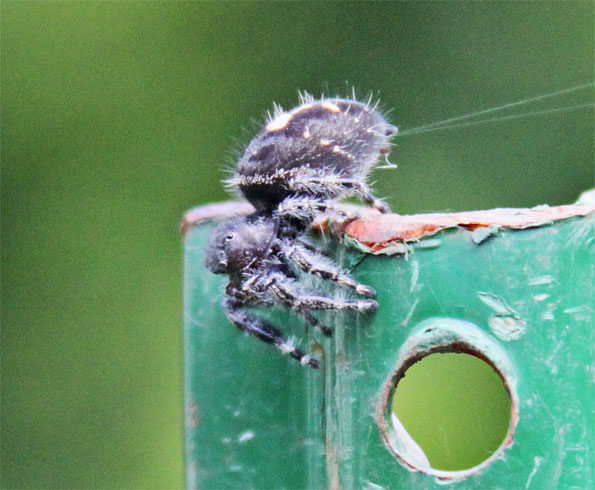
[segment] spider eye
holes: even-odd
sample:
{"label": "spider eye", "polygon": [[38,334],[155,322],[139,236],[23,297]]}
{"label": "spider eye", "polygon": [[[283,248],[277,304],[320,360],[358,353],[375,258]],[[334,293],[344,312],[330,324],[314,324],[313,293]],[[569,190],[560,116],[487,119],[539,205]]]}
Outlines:
{"label": "spider eye", "polygon": [[225,235],[225,242],[228,242],[234,238],[234,234],[230,234],[232,233]]}

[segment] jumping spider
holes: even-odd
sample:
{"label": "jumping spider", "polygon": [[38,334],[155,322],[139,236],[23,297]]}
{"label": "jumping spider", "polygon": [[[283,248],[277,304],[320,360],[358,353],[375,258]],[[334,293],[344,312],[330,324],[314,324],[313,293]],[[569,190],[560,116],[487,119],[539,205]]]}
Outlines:
{"label": "jumping spider", "polygon": [[[243,331],[275,346],[303,364],[317,369],[319,362],[288,342],[280,330],[263,319],[243,311],[243,307],[281,305],[291,309],[328,337],[332,331],[311,313],[317,310],[352,310],[369,313],[378,307],[373,289],[352,279],[305,239],[305,234],[314,219],[323,213],[340,214],[335,204],[344,197],[355,196],[383,213],[390,212],[389,206],[373,195],[366,182],[367,177],[381,155],[387,156],[390,150],[390,136],[398,132],[370,104],[339,98],[324,98],[315,101],[311,95],[303,94],[297,108],[284,112],[278,105],[262,130],[250,143],[236,166],[234,176],[226,183],[239,190],[256,210],[249,216],[232,218],[218,227],[211,235],[206,253],[206,266],[214,273],[230,276],[222,306],[230,321]],[[299,284],[296,274],[298,270],[329,280],[368,298],[364,299],[340,299],[328,297],[324,293],[308,291]]]}

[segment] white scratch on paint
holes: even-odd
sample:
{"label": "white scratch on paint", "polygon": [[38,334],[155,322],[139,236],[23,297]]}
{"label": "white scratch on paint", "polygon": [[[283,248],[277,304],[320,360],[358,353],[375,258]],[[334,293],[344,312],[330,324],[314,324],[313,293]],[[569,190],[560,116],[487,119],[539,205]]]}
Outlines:
{"label": "white scratch on paint", "polygon": [[545,293],[541,294],[533,295],[532,297],[535,301],[540,302],[550,297],[550,295]]}
{"label": "white scratch on paint", "polygon": [[506,341],[517,340],[525,334],[527,324],[513,308],[509,306],[503,298],[490,292],[480,292],[477,293],[480,300],[494,311],[488,318],[488,324],[493,333],[502,340]]}
{"label": "white scratch on paint", "polygon": [[580,321],[589,321],[591,318],[591,307],[588,305],[582,305],[574,307],[563,310],[564,313],[569,314],[573,316],[575,320]]}
{"label": "white scratch on paint", "polygon": [[550,284],[555,281],[555,278],[551,275],[541,275],[543,276],[538,276],[533,278],[529,280],[527,284],[530,286],[541,285],[546,284]]}
{"label": "white scratch on paint", "polygon": [[542,313],[541,318],[542,321],[553,321],[554,319],[554,311],[556,310],[557,306],[556,304],[550,303],[549,305],[548,303],[546,310]]}
{"label": "white scratch on paint", "polygon": [[527,484],[526,482],[525,488],[528,489],[530,485],[533,478],[537,472],[540,466],[544,459],[543,457],[537,456],[534,458],[534,462],[533,467],[528,477]]}
{"label": "white scratch on paint", "polygon": [[247,441],[255,437],[254,433],[251,431],[247,431],[240,435],[240,436],[237,441],[241,443]]}
{"label": "white scratch on paint", "polygon": [[411,264],[411,272],[412,270],[411,278],[411,282],[409,292],[413,293],[416,288],[419,278],[420,267],[418,261],[414,260]]}
{"label": "white scratch on paint", "polygon": [[401,325],[405,327],[407,326],[419,302],[420,299],[421,298],[417,297],[411,306],[405,318],[402,322]]}

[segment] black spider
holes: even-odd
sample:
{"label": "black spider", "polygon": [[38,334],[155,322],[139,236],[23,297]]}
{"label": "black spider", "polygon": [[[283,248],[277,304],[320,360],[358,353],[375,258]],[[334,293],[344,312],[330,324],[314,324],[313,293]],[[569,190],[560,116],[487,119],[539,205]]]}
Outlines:
{"label": "black spider", "polygon": [[[328,337],[332,331],[320,323],[311,312],[315,310],[350,310],[369,312],[377,308],[374,289],[354,281],[303,237],[312,221],[323,212],[340,213],[334,204],[343,197],[354,196],[383,212],[390,212],[388,206],[373,195],[366,182],[367,176],[382,154],[388,155],[390,148],[389,139],[398,129],[387,123],[373,106],[353,100],[335,98],[316,100],[306,94],[301,96],[301,105],[286,112],[276,105],[274,113],[260,133],[251,141],[237,165],[234,176],[227,183],[239,189],[256,210],[252,215],[227,220],[212,233],[206,253],[206,266],[213,272],[230,276],[223,307],[228,318],[241,330],[277,347],[305,365],[317,368],[320,363],[288,342],[280,330],[261,318],[243,311],[245,306],[270,306],[279,304],[292,309]],[[296,278],[297,269],[334,282],[368,298],[364,299],[347,299],[333,298],[304,289]]]}

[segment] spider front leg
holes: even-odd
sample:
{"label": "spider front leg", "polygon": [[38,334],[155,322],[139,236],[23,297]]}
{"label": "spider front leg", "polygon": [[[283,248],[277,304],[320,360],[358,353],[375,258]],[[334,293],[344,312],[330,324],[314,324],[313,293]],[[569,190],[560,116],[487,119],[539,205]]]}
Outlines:
{"label": "spider front leg", "polygon": [[[229,283],[225,291],[228,296],[236,300],[238,304],[257,306],[270,306],[274,303],[271,295],[261,294],[254,288],[250,281],[244,283],[244,287],[241,289],[232,283]],[[301,315],[306,321],[323,333],[326,337],[332,337],[332,330],[323,324],[315,317],[307,311],[305,310],[296,309],[297,313]],[[252,283],[257,283],[259,280],[259,276],[253,276]]]}
{"label": "spider front leg", "polygon": [[328,310],[351,311],[370,312],[377,309],[378,303],[372,299],[357,300],[337,299],[330,298],[322,295],[317,295],[301,291],[296,281],[281,274],[275,274],[271,279],[269,283],[269,291],[283,304],[298,311],[303,310]]}
{"label": "spider front leg", "polygon": [[297,360],[304,365],[308,365],[316,369],[319,367],[319,361],[312,358],[300,349],[298,349],[286,340],[281,331],[268,322],[253,315],[247,314],[241,310],[242,302],[229,297],[224,299],[223,304],[224,311],[228,319],[233,323],[241,330],[267,343],[275,346],[282,352]]}
{"label": "spider front leg", "polygon": [[327,337],[332,337],[332,329],[323,324],[307,310],[297,310],[298,313],[303,316],[305,320],[321,332],[321,333]]}
{"label": "spider front leg", "polygon": [[342,286],[349,288],[358,294],[374,297],[376,294],[375,290],[354,280],[342,271],[335,265],[326,258],[311,252],[301,245],[287,241],[281,241],[280,248],[282,256],[289,260],[304,272],[332,281]]}
{"label": "spider front leg", "polygon": [[358,182],[353,179],[344,179],[347,181],[351,180],[354,181],[350,183],[354,190],[356,195],[365,203],[376,209],[382,213],[386,214],[391,213],[391,209],[382,199],[377,197],[373,195],[372,191],[365,183]]}

